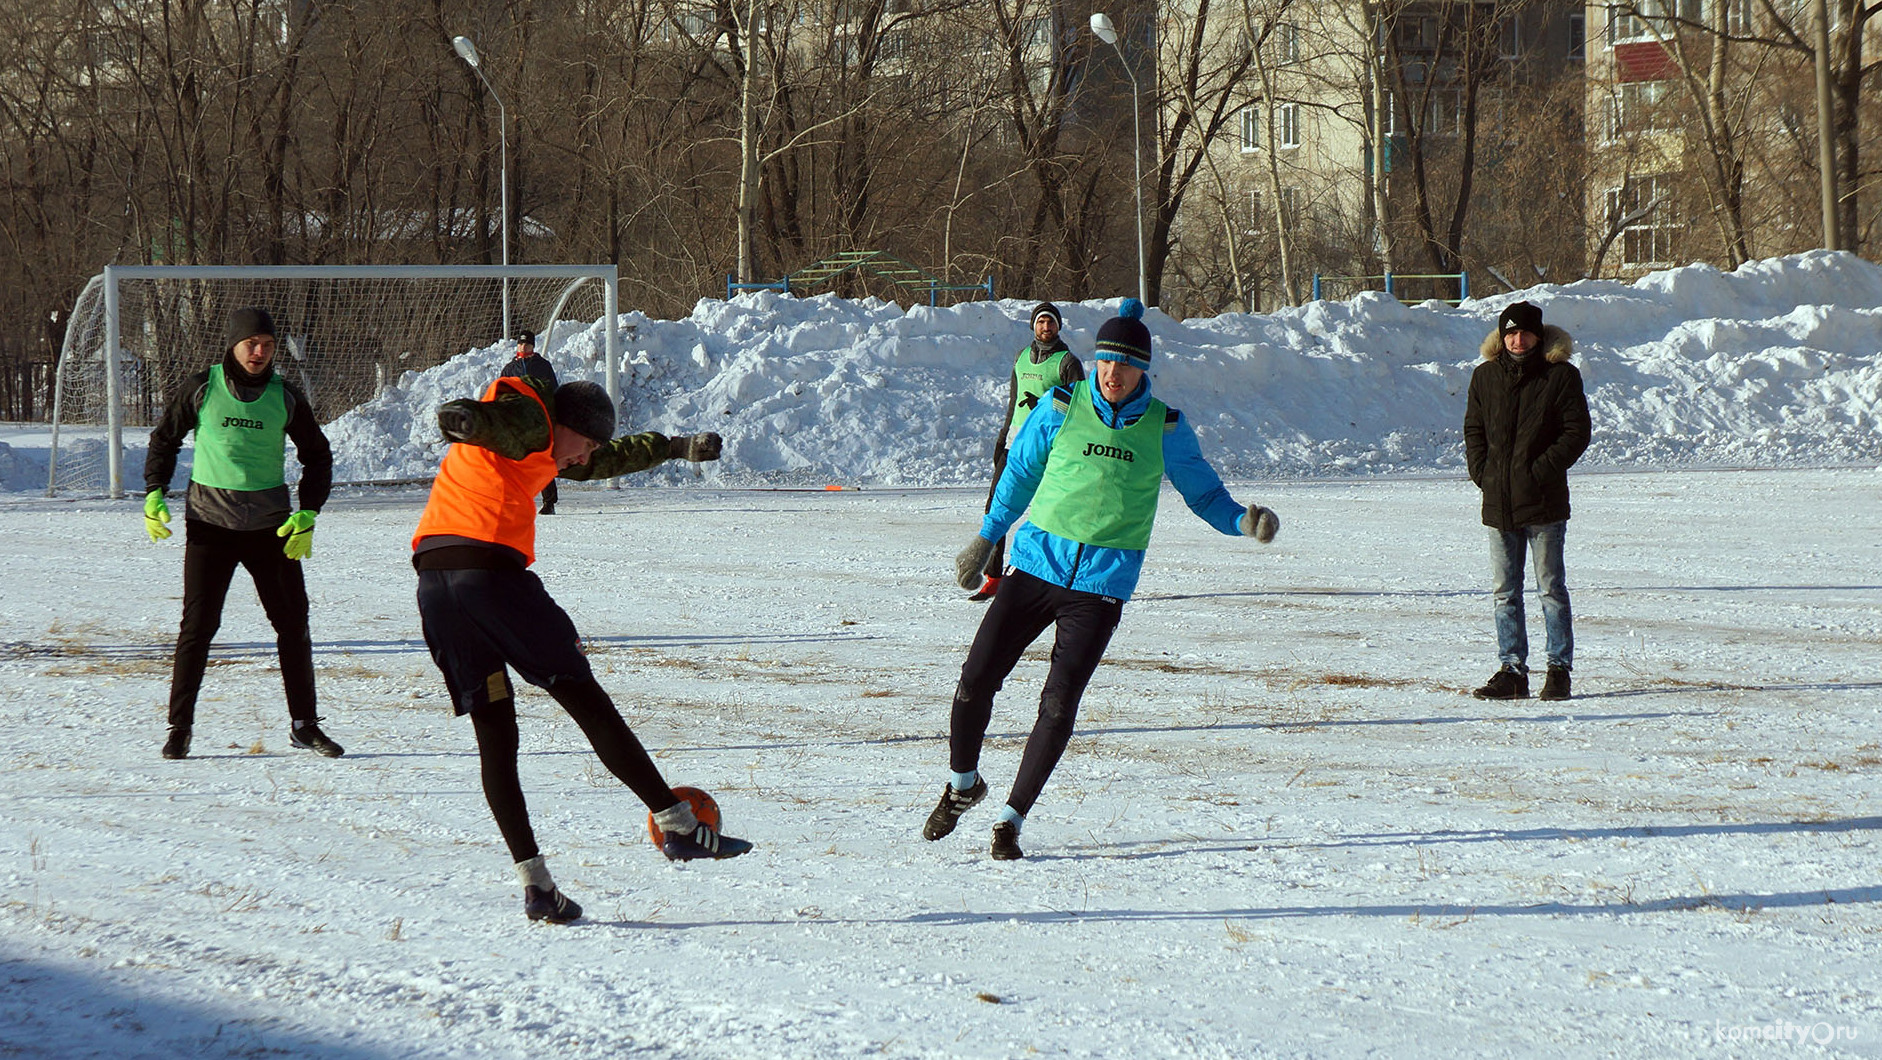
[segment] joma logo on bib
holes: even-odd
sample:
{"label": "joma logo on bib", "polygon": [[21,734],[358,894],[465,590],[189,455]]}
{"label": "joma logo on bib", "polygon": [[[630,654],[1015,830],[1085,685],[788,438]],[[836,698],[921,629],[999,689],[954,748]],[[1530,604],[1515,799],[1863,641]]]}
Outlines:
{"label": "joma logo on bib", "polygon": [[1114,446],[1096,443],[1087,443],[1083,456],[1098,456],[1130,462],[1134,462],[1134,453],[1130,450]]}
{"label": "joma logo on bib", "polygon": [[222,427],[238,427],[247,429],[260,430],[265,428],[265,424],[261,421],[231,416],[225,416],[222,422]]}

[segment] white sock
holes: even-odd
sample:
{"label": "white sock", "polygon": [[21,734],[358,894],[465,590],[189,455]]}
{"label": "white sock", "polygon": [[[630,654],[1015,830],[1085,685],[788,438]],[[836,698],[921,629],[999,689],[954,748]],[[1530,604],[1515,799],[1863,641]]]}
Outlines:
{"label": "white sock", "polygon": [[544,892],[554,891],[555,886],[542,856],[538,856],[514,864],[519,879],[524,886],[533,886]]}
{"label": "white sock", "polygon": [[689,803],[683,800],[671,807],[654,813],[654,822],[662,833],[676,833],[690,836],[696,829],[699,823]]}

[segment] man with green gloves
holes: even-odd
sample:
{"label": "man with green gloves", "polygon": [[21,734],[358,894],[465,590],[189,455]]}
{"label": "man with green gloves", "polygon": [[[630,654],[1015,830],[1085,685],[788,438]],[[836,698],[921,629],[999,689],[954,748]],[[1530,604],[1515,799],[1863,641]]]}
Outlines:
{"label": "man with green gloves", "polygon": [[[248,570],[277,638],[277,650],[291,720],[290,745],[335,758],[345,752],[318,727],[308,601],[300,560],[310,557],[316,516],[332,488],[332,451],[303,392],[274,372],[275,326],[267,310],[246,306],[230,313],[221,363],[190,376],[175,391],[149,441],[145,467],[145,526],[151,542],[171,537],[170,515],[165,498],[184,438],[194,431],[195,447],[186,499],[183,612],[173,663],[168,736],[161,752],[166,759],[188,758],[196,702],[233,573],[238,564]],[[302,469],[297,510],[285,481],[286,441],[293,441]]]}

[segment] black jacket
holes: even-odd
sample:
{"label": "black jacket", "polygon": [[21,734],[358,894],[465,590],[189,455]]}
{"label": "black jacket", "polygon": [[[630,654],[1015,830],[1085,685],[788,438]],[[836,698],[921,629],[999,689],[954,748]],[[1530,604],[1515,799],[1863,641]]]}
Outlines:
{"label": "black jacket", "polygon": [[1571,362],[1572,340],[1561,328],[1544,324],[1539,346],[1519,363],[1505,352],[1500,334],[1493,332],[1480,349],[1485,361],[1474,370],[1469,386],[1464,431],[1469,476],[1482,492],[1482,523],[1503,531],[1570,518],[1567,472],[1590,444],[1591,423],[1581,375]]}
{"label": "black jacket", "polygon": [[551,364],[538,352],[526,358],[517,357],[508,362],[500,374],[501,376],[527,378],[531,377],[546,380],[551,394],[557,386],[557,376]]}
{"label": "black jacket", "polygon": [[[287,485],[261,491],[242,491],[216,488],[190,481],[186,496],[186,518],[234,530],[276,529],[294,509]],[[207,368],[189,377],[173,392],[160,422],[150,434],[144,469],[145,490],[169,489],[184,438],[196,429],[210,379]],[[332,484],[333,452],[306,397],[297,386],[282,377],[289,419],[285,430],[303,470],[298,486],[299,507],[319,512],[328,498]],[[272,365],[261,377],[251,377],[226,353],[223,360],[225,384],[239,400],[252,401],[260,396],[270,377],[276,374]]]}

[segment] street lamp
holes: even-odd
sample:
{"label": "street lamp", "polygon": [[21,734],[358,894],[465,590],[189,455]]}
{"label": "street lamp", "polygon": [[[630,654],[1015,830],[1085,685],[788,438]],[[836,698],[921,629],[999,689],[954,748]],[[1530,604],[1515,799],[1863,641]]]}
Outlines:
{"label": "street lamp", "polygon": [[1144,252],[1140,114],[1139,91],[1138,81],[1130,64],[1118,43],[1118,35],[1114,25],[1107,15],[1096,11],[1090,18],[1090,28],[1099,39],[1116,50],[1132,85],[1133,115],[1133,149],[1136,198],[1136,227],[1139,270],[1139,301],[1148,306],[1146,261]]}
{"label": "street lamp", "polygon": [[[501,261],[506,270],[509,264],[509,215],[507,181],[507,117],[503,101],[483,72],[478,53],[472,41],[467,36],[459,35],[453,38],[452,44],[458,55],[472,68],[499,106],[501,162],[500,183],[501,209]],[[510,322],[509,278],[507,274],[502,278],[502,316],[503,338],[507,340],[512,337]]]}

